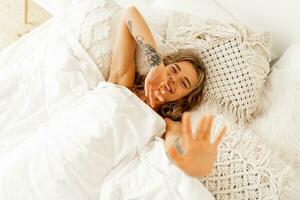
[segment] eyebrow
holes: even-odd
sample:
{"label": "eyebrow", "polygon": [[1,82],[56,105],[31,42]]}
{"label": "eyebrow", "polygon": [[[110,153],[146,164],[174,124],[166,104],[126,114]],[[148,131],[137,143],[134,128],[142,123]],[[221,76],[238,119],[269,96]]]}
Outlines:
{"label": "eyebrow", "polygon": [[[183,78],[188,82],[189,86],[190,89],[191,85],[191,84],[188,78],[186,77]],[[181,70],[180,66],[175,63],[174,64],[178,69],[180,72]]]}

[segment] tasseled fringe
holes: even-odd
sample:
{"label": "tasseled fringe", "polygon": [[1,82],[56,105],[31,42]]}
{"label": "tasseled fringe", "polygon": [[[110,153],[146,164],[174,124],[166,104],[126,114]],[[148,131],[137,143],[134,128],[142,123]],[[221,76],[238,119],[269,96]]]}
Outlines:
{"label": "tasseled fringe", "polygon": [[247,112],[247,108],[239,106],[240,105],[235,105],[227,99],[223,98],[221,98],[212,93],[208,92],[204,92],[203,100],[206,101],[207,101],[212,104],[217,104],[218,112],[227,112],[232,114],[233,116],[234,122],[238,123],[239,124],[248,124],[251,120],[253,118],[253,114],[255,113],[251,113]]}

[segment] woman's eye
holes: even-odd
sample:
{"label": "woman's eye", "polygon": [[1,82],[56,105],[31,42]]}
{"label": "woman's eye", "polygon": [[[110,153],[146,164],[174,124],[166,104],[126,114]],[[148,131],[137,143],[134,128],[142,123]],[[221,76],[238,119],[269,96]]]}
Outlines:
{"label": "woman's eye", "polygon": [[184,82],[182,82],[183,89],[184,88],[186,88],[186,86]]}
{"label": "woman's eye", "polygon": [[173,72],[176,73],[177,73],[177,72],[173,66],[171,67]]}

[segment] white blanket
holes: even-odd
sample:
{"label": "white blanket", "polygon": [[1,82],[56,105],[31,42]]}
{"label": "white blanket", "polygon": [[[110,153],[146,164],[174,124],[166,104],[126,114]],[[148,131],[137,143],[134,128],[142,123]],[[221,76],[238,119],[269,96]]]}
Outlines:
{"label": "white blanket", "polygon": [[[155,136],[161,136],[165,129],[165,123],[162,118],[125,87],[105,82],[102,75],[91,59],[79,44],[57,19],[53,19],[0,53],[0,199],[48,200],[57,199],[71,200],[82,199],[95,199],[104,198],[111,194],[106,189],[102,196],[100,189],[105,186],[114,191],[121,185],[110,182],[124,166],[132,165],[143,173],[134,173],[130,176],[124,176],[131,185],[135,185],[137,179],[141,184],[134,190],[124,190],[119,193],[120,198],[139,196],[142,199],[165,199],[166,195],[170,195],[176,199],[200,199],[210,194],[197,181],[187,176],[169,162],[173,171],[166,176],[167,167],[160,165],[165,173],[159,173],[159,168],[147,174],[151,166],[135,162],[148,152],[143,147],[150,145]],[[162,142],[159,153],[153,154],[152,161],[166,163],[167,158],[163,150]],[[153,190],[154,186],[154,178],[160,190]],[[181,189],[176,192],[168,193],[177,186]],[[148,180],[147,184],[142,188],[144,180]],[[173,176],[182,178],[169,178]]]}
{"label": "white blanket", "polygon": [[17,144],[27,137],[27,131],[38,124],[42,123],[46,120],[56,111],[67,105],[70,100],[80,97],[89,90],[97,85],[97,83],[104,80],[100,72],[89,56],[73,38],[71,34],[66,31],[58,19],[51,19],[51,20],[20,40],[16,43],[1,52],[0,57],[0,137],[0,154]]}
{"label": "white blanket", "polygon": [[2,190],[0,194],[0,199],[97,199],[104,178],[114,167],[119,167],[130,162],[155,135],[161,136],[165,130],[165,123],[162,118],[140,100],[126,88],[105,82],[100,82],[97,88],[89,92],[81,98],[73,101],[71,105],[66,107],[52,115],[49,120],[41,125],[33,128],[28,138],[9,151],[3,154],[1,159],[4,161],[0,166],[0,187]]}

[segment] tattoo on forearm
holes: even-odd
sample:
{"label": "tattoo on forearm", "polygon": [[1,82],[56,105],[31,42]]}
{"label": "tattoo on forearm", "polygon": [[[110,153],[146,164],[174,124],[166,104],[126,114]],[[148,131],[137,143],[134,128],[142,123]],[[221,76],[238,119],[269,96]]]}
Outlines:
{"label": "tattoo on forearm", "polygon": [[142,49],[144,53],[145,59],[149,66],[149,67],[153,67],[159,65],[161,62],[161,58],[159,54],[157,52],[151,45],[147,44],[145,44],[143,40],[144,40],[143,36],[139,35],[135,36],[137,43]]}
{"label": "tattoo on forearm", "polygon": [[174,146],[178,153],[183,154],[183,150],[181,145],[180,142],[180,137],[176,138],[176,139],[173,144],[173,146]]}
{"label": "tattoo on forearm", "polygon": [[160,55],[159,54],[151,45],[144,43],[144,37],[140,35],[136,35],[135,37],[134,33],[133,35],[132,24],[131,20],[128,20],[128,29],[132,35],[135,39],[138,45],[142,48],[146,62],[149,66],[149,67],[153,67],[158,65],[161,64],[162,60]]}

